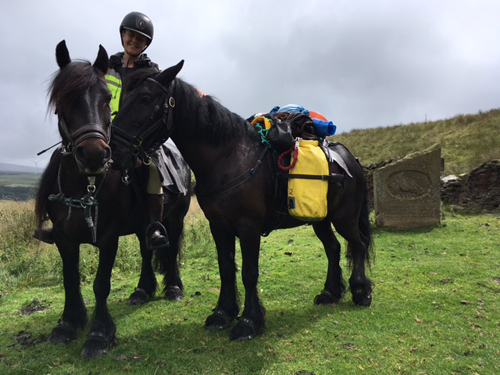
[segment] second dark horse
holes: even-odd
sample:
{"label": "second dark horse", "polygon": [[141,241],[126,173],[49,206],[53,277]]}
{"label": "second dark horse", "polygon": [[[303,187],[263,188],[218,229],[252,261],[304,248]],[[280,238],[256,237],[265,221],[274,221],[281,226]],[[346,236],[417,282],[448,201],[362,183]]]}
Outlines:
{"label": "second dark horse", "polygon": [[[234,320],[238,319],[230,334],[232,340],[248,340],[263,331],[265,321],[257,287],[259,272],[259,255],[261,234],[273,229],[294,227],[306,223],[288,216],[272,227],[277,212],[282,208],[282,199],[277,198],[275,187],[279,184],[276,164],[270,152],[266,152],[260,136],[254,126],[221,105],[210,96],[201,97],[196,89],[176,77],[182,66],[183,62],[160,73],[147,76],[145,72],[135,77],[125,91],[117,119],[123,137],[149,145],[171,137],[196,176],[196,192],[199,204],[208,220],[217,249],[221,283],[219,299],[213,313],[205,320],[205,327],[210,330],[228,329]],[[324,288],[315,298],[315,304],[329,304],[339,302],[345,291],[340,262],[341,246],[334,233],[331,224],[348,243],[347,256],[352,266],[349,284],[353,302],[361,306],[370,306],[372,298],[372,284],[365,274],[365,264],[369,259],[371,240],[366,183],[362,167],[349,151],[341,144],[330,144],[331,149],[341,157],[350,173],[343,182],[330,182],[328,194],[328,214],[324,220],[311,223],[317,236],[323,244],[328,260]],[[241,274],[245,290],[245,303],[241,317],[237,296],[235,254],[235,237],[240,239],[242,258]],[[329,162],[330,173],[341,173],[337,163]],[[278,195],[287,197],[284,186]],[[121,145],[122,152],[127,152],[127,146]]]}

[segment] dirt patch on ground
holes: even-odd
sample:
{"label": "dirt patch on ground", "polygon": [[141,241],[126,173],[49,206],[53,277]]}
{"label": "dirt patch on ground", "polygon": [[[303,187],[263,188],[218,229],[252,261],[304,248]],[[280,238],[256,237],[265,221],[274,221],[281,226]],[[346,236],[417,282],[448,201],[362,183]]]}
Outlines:
{"label": "dirt patch on ground", "polygon": [[39,342],[38,340],[34,339],[31,333],[24,331],[20,331],[17,335],[13,336],[12,335],[12,339],[16,341],[16,344],[11,345],[11,347],[16,348],[19,350],[23,350],[36,346]]}
{"label": "dirt patch on ground", "polygon": [[42,311],[50,307],[49,306],[49,305],[44,302],[46,301],[37,300],[39,299],[35,299],[28,303],[18,311],[18,314],[27,316],[32,314],[36,312]]}

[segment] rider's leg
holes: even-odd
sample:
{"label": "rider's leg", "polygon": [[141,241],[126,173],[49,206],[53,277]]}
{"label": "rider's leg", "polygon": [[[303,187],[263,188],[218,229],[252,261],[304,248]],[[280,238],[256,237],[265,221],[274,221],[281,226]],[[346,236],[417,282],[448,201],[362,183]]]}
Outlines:
{"label": "rider's leg", "polygon": [[[160,177],[159,172],[155,164],[151,163],[149,167],[149,177],[147,187],[147,194],[148,198],[147,201],[149,214],[151,223],[161,222],[163,217],[163,190]],[[161,231],[159,227],[154,227],[146,233],[148,242],[149,242],[150,246],[155,247],[168,245],[168,239]]]}

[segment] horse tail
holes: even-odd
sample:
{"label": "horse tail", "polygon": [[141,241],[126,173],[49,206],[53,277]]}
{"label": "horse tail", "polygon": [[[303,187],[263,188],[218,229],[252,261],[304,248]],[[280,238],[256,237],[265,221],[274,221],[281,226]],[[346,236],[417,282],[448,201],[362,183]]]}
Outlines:
{"label": "horse tail", "polygon": [[359,229],[364,243],[366,248],[366,261],[369,266],[375,255],[373,242],[372,235],[372,231],[371,224],[369,218],[369,208],[368,189],[365,190],[364,198],[360,214],[358,224],[359,222]]}
{"label": "horse tail", "polygon": [[35,213],[36,227],[41,228],[43,223],[46,219],[47,215],[47,207],[48,199],[53,185],[57,178],[59,167],[61,160],[61,152],[57,149],[52,155],[49,163],[42,175],[38,185],[37,191],[35,197]]}

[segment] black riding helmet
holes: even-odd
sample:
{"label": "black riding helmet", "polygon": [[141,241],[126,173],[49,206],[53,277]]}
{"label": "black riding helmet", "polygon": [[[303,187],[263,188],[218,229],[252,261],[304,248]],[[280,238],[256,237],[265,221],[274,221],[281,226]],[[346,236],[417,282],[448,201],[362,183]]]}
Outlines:
{"label": "black riding helmet", "polygon": [[151,44],[153,39],[154,29],[152,22],[150,18],[144,14],[139,12],[131,12],[125,16],[123,20],[120,25],[119,32],[120,30],[120,38],[124,29],[130,30],[138,33],[148,38],[149,42],[146,48]]}

